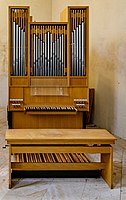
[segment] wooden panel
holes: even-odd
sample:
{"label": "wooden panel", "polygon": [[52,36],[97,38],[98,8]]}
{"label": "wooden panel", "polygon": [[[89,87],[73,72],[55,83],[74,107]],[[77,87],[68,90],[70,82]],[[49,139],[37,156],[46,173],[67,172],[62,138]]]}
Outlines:
{"label": "wooden panel", "polygon": [[[74,105],[74,99],[82,98],[87,99],[87,103],[88,101],[88,88],[78,87],[64,88],[60,87],[54,88],[45,88],[45,89],[41,87],[40,89],[36,87],[37,88],[24,88],[24,104],[27,105],[52,105],[56,106],[61,105]],[[42,96],[42,91],[44,92]],[[57,96],[56,94],[57,92]]]}
{"label": "wooden panel", "polygon": [[77,86],[75,87],[79,86],[83,87],[83,86],[87,87],[88,85],[87,77],[70,77],[70,86]]}
{"label": "wooden panel", "polygon": [[77,98],[75,99],[82,98],[87,99],[87,102],[89,97],[88,96],[88,92],[89,92],[88,88],[80,87],[71,87],[70,90],[70,97]]}
{"label": "wooden panel", "polygon": [[10,88],[10,99],[19,99],[17,98],[22,99],[23,99],[23,88],[16,88],[12,87],[14,88]]}
{"label": "wooden panel", "polygon": [[6,131],[6,139],[8,143],[10,142],[11,144],[16,143],[18,144],[18,142],[24,144],[69,144],[111,144],[115,143],[116,138],[110,133],[107,130],[103,129],[17,129],[19,130],[13,129],[11,129]]}
{"label": "wooden panel", "polygon": [[65,8],[60,14],[60,21],[63,22],[68,22],[68,8]]}
{"label": "wooden panel", "polygon": [[[45,88],[45,89],[41,87],[40,89],[38,88],[24,88],[24,104],[27,105],[56,105],[54,106],[63,105],[68,105],[72,104],[70,102],[70,98],[68,94],[69,94],[69,88],[62,88],[64,89],[57,88]],[[42,91],[44,91],[44,95],[42,95]],[[36,94],[35,92],[36,89]],[[60,95],[63,94],[65,95]],[[73,100],[72,103],[73,105]],[[52,89],[52,91],[50,90]],[[57,96],[56,94],[57,92]],[[50,91],[47,91],[48,90]],[[45,95],[46,94],[48,95]]]}
{"label": "wooden panel", "polygon": [[66,77],[62,77],[58,78],[60,77],[56,78],[58,77],[53,78],[55,77],[51,77],[45,78],[46,77],[42,78],[38,78],[34,77],[35,78],[31,78],[31,86],[39,86],[40,88],[40,86],[44,87],[45,85],[45,87],[52,86],[52,87],[57,86],[55,87],[62,86],[67,86],[67,78]]}
{"label": "wooden panel", "polygon": [[29,115],[55,115],[53,116],[58,115],[66,115],[64,116],[69,115],[74,115],[78,114],[75,112],[71,112],[65,111],[67,112],[63,111],[58,111],[60,112],[56,111],[49,111],[51,112],[47,111],[48,112],[41,111],[43,112],[35,111],[31,111],[26,113]]}
{"label": "wooden panel", "polygon": [[102,176],[107,183],[110,187],[111,188],[113,188],[113,150],[111,146],[111,151],[109,155],[109,153],[103,154],[101,154],[101,162],[103,162],[107,165],[106,166],[104,170],[102,170]]}
{"label": "wooden panel", "polygon": [[69,94],[69,90],[70,89],[66,88],[59,86],[61,87],[56,86],[58,87],[50,87],[52,88],[48,87],[31,87],[30,91],[31,89],[31,96],[68,96]]}
{"label": "wooden panel", "polygon": [[100,170],[105,168],[105,164],[103,163],[76,163],[78,164],[73,163],[69,163],[69,166],[68,163],[46,163],[46,162],[42,164],[40,163],[19,163],[15,162],[17,163],[11,163],[11,166],[13,170],[18,171],[23,170],[27,171],[28,169],[28,171],[33,170],[61,170],[59,171],[64,170]]}
{"label": "wooden panel", "polygon": [[47,145],[39,146],[35,146],[37,145],[32,146],[28,146],[24,145],[22,149],[22,146],[13,146],[11,147],[12,151],[11,151],[13,154],[18,153],[71,153],[69,152],[74,153],[90,153],[94,154],[99,153],[111,153],[111,147],[109,146],[104,147],[100,146],[95,146],[93,147],[81,145],[80,146],[76,146],[76,148],[73,146],[66,146],[62,148],[60,148],[62,147],[58,145],[56,146],[50,146],[52,145],[46,146]]}
{"label": "wooden panel", "polygon": [[11,77],[10,80],[10,85],[15,86],[28,86],[29,85],[29,81],[28,77]]}
{"label": "wooden panel", "polygon": [[39,128],[37,129],[44,128],[69,128],[83,128],[83,114],[80,112],[79,112],[75,115],[40,115],[28,115],[23,112],[13,112],[12,115],[12,128],[18,129],[27,128]]}

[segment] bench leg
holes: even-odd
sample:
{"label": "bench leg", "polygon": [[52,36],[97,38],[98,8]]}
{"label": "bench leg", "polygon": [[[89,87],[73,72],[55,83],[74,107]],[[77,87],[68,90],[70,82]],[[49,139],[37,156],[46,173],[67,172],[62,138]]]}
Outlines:
{"label": "bench leg", "polygon": [[12,186],[11,175],[11,144],[9,147],[9,188],[10,190]]}
{"label": "bench leg", "polygon": [[103,178],[110,187],[112,190],[113,186],[113,150],[111,146],[110,149],[110,153],[107,153],[101,154],[101,162],[105,163],[105,169],[103,169],[101,173],[102,173],[102,176]]}

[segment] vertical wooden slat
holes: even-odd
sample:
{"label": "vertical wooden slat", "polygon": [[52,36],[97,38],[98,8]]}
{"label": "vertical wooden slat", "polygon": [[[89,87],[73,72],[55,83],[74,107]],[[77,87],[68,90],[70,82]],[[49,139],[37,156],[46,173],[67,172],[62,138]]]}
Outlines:
{"label": "vertical wooden slat", "polygon": [[12,186],[11,173],[12,173],[11,162],[11,144],[9,147],[9,188],[13,187]]}
{"label": "vertical wooden slat", "polygon": [[53,153],[51,153],[51,154],[54,164],[56,161],[54,157]]}
{"label": "vertical wooden slat", "polygon": [[41,163],[42,161],[42,157],[40,153],[38,153],[38,154],[40,161]]}
{"label": "vertical wooden slat", "polygon": [[22,162],[24,162],[24,154],[23,153],[21,154],[22,158]]}
{"label": "vertical wooden slat", "polygon": [[83,159],[77,154],[79,153],[75,153],[76,156],[79,161],[79,162],[83,162]]}

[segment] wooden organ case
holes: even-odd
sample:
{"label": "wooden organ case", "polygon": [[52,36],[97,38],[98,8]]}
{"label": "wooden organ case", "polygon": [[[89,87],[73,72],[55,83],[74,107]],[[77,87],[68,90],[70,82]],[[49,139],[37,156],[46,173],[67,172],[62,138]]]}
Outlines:
{"label": "wooden organ case", "polygon": [[88,7],[78,6],[80,7],[71,6],[66,8],[61,14],[61,22],[31,22],[29,7],[25,6],[20,7],[12,6],[9,9],[9,70],[9,84],[8,107],[8,120],[9,128],[15,128],[19,129],[26,128],[85,128],[86,121],[85,114],[89,107],[88,69],[89,67],[88,56]]}

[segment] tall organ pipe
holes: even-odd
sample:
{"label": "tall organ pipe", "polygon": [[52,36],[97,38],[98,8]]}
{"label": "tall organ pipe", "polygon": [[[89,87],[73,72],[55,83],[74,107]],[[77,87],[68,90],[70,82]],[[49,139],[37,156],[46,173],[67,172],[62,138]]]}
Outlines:
{"label": "tall organ pipe", "polygon": [[12,22],[12,48],[13,46],[12,53],[12,64],[13,68],[12,73],[14,75],[16,75],[16,70],[15,72],[16,66],[16,59],[15,61],[16,55],[16,41],[15,43],[16,37],[16,33],[15,35],[16,29],[16,22],[14,22],[16,21]]}
{"label": "tall organ pipe", "polygon": [[84,22],[82,22],[82,75],[85,75],[85,58],[84,54],[85,56],[85,51],[84,46],[85,48],[84,37],[84,32],[85,34],[84,26]]}

